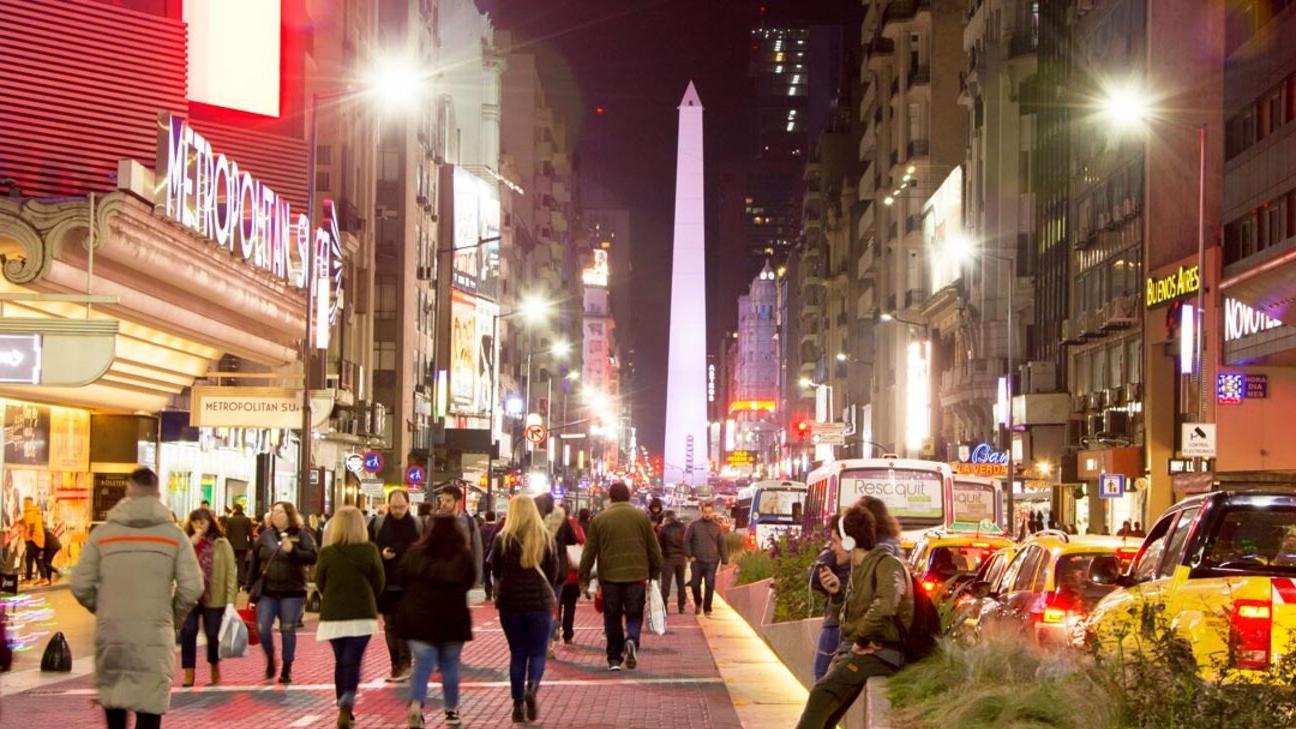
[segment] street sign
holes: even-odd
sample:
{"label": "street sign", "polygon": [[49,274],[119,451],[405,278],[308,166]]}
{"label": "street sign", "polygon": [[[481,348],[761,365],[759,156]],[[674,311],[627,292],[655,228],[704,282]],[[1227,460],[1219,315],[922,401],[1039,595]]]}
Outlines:
{"label": "street sign", "polygon": [[362,480],[360,486],[361,493],[367,496],[374,497],[382,497],[384,494],[384,485],[382,481],[378,480]]}
{"label": "street sign", "polygon": [[358,475],[364,468],[364,457],[359,454],[349,454],[345,460],[345,464],[347,471]]}
{"label": "street sign", "polygon": [[547,429],[541,424],[533,424],[527,426],[525,430],[525,437],[527,441],[537,446],[545,442],[547,438]]}
{"label": "street sign", "polygon": [[811,426],[812,440],[813,444],[837,446],[845,445],[846,424],[837,422],[814,422]]}
{"label": "street sign", "polygon": [[385,463],[385,458],[379,451],[369,451],[363,457],[362,466],[365,471],[371,474],[375,474],[383,470]]}
{"label": "street sign", "polygon": [[1186,457],[1205,457],[1212,458],[1216,456],[1216,425],[1205,423],[1184,423],[1181,427],[1181,452]]}
{"label": "street sign", "polygon": [[427,481],[427,473],[425,468],[418,465],[412,465],[407,468],[405,475],[405,479],[406,483],[412,486],[422,486]]}
{"label": "street sign", "polygon": [[1119,474],[1100,474],[1100,497],[1105,499],[1118,498],[1123,497],[1125,490],[1125,484],[1126,476]]}

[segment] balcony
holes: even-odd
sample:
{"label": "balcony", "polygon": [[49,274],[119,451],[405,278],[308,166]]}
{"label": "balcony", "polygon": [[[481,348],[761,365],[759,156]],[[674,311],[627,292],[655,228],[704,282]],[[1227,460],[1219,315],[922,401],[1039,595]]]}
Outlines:
{"label": "balcony", "polygon": [[1135,295],[1119,297],[1109,302],[1099,310],[1100,327],[1104,330],[1112,331],[1131,328],[1136,324],[1139,311],[1139,298]]}
{"label": "balcony", "polygon": [[928,140],[911,140],[907,146],[907,159],[912,160],[918,157],[925,157],[929,155],[929,150],[930,144]]}
{"label": "balcony", "polygon": [[910,89],[922,85],[929,85],[931,82],[931,70],[930,66],[915,66],[910,69],[908,77],[908,85]]}

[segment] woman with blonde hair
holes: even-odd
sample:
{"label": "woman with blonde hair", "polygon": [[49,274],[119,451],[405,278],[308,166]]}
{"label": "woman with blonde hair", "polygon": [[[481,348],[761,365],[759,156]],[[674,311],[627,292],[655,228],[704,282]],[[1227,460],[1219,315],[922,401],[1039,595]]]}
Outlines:
{"label": "woman with blonde hair", "polygon": [[491,567],[496,586],[496,605],[510,651],[510,682],[514,722],[535,721],[538,717],[537,691],[545,668],[546,652],[556,600],[552,586],[557,579],[559,563],[555,547],[534,500],[524,494],[510,500],[504,524],[492,547]]}
{"label": "woman with blonde hair", "polygon": [[361,665],[365,649],[371,637],[378,629],[377,596],[384,588],[384,572],[377,547],[368,540],[363,516],[355,506],[345,506],[328,522],[315,570],[315,583],[321,594],[320,621],[316,634],[317,640],[328,640],[335,656],[335,691],[339,712],[337,722],[338,729],[349,729],[354,726],[353,710],[360,681]]}

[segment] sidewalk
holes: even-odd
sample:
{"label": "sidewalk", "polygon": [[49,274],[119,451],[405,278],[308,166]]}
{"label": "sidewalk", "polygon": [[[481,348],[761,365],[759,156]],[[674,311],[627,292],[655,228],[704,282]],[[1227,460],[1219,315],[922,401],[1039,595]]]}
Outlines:
{"label": "sidewalk", "polygon": [[795,726],[805,705],[808,692],[743,618],[728,605],[717,592],[714,603],[713,618],[701,620],[701,627],[744,729],[785,729]]}
{"label": "sidewalk", "polygon": [[[607,672],[603,646],[602,619],[587,601],[579,606],[574,646],[560,646],[557,660],[550,661],[540,693],[541,721],[531,726],[571,729],[742,729],[728,676],[719,671],[711,650],[728,651],[726,608],[719,609],[704,634],[693,615],[670,615],[670,632],[661,638],[645,632],[638,671]],[[260,679],[264,664],[258,646],[246,658],[223,662],[224,686],[205,686],[206,666],[198,667],[199,686],[186,690],[176,686],[165,724],[193,729],[251,724],[265,729],[332,726],[335,717],[332,680],[333,660],[328,646],[315,640],[313,615],[298,636],[298,654],[294,669],[295,684],[286,688]],[[461,706],[465,727],[511,727],[507,671],[508,651],[495,609],[487,604],[473,607],[475,640],[465,646]],[[7,691],[0,706],[0,725],[9,726],[25,718],[41,717],[41,724],[67,729],[99,729],[104,724],[94,701],[93,676],[45,676],[15,691]],[[360,727],[402,727],[404,712],[402,690],[382,683],[389,670],[383,638],[375,635],[366,654],[358,710]],[[426,712],[429,727],[440,727],[440,688],[432,687]],[[753,702],[739,708],[745,716],[764,703]],[[790,723],[758,723],[747,727],[787,727]]]}

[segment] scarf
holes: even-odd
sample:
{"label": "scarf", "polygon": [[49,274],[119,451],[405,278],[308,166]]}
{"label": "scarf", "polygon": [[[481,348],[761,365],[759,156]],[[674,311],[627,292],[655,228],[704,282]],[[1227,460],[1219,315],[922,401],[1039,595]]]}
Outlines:
{"label": "scarf", "polygon": [[213,571],[214,551],[214,541],[209,538],[203,538],[195,547],[195,552],[202,572],[204,583],[204,591],[201,600],[201,604],[206,604],[211,598],[211,580]]}

